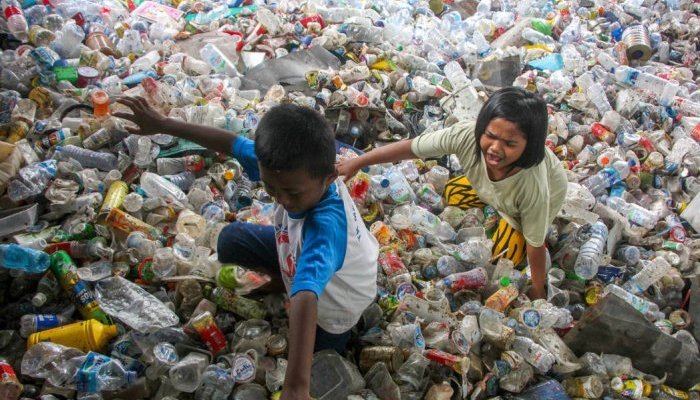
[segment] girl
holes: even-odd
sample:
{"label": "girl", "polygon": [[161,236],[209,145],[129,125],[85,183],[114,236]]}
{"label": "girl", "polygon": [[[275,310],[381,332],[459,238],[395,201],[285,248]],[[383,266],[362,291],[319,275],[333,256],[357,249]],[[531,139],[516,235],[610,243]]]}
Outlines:
{"label": "girl", "polygon": [[445,188],[446,203],[462,208],[481,207],[488,203],[497,210],[501,217],[497,229],[492,238],[494,244],[491,252],[496,258],[503,256],[513,261],[516,266],[522,263],[526,254],[530,265],[533,285],[529,293],[531,298],[545,298],[545,237],[549,226],[562,206],[566,194],[567,180],[562,165],[553,153],[544,145],[547,132],[548,117],[546,104],[541,97],[520,88],[509,87],[496,91],[484,105],[475,121],[462,121],[448,128],[377,148],[357,158],[349,159],[337,164],[338,173],[348,179],[360,169],[370,165],[417,158],[430,158],[456,154],[466,175],[450,180]]}

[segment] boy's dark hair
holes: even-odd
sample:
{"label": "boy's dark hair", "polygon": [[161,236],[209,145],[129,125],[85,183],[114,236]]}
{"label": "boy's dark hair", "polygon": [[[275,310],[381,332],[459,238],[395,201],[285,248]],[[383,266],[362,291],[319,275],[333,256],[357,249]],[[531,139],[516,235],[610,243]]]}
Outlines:
{"label": "boy's dark hair", "polygon": [[313,109],[292,104],[283,104],[271,108],[261,119],[257,127],[255,137],[255,152],[258,160],[263,167],[274,170],[292,170],[300,168],[306,170],[310,177],[322,179],[335,173],[335,139],[331,128],[324,116]]}
{"label": "boy's dark hair", "polygon": [[475,149],[477,163],[481,156],[480,139],[489,124],[493,119],[502,118],[516,124],[521,131],[525,134],[527,142],[525,149],[522,155],[511,167],[529,168],[538,164],[545,158],[545,142],[548,126],[548,116],[546,102],[538,95],[517,87],[506,87],[495,92],[481,109],[477,118],[475,126],[475,136],[477,145]]}

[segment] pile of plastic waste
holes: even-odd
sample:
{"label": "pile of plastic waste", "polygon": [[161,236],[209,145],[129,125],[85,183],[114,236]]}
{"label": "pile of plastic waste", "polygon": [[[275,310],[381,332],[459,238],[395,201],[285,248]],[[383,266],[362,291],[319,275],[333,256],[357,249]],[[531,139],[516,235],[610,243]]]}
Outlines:
{"label": "pile of plastic waste", "polygon": [[444,186],[462,171],[456,156],[373,166],[347,181],[349,191],[381,248],[377,269],[378,294],[354,330],[348,354],[323,351],[314,355],[310,394],[317,399],[566,399],[571,398],[700,399],[699,323],[700,181],[699,3],[686,0],[565,0],[481,1],[317,0],[159,0],[2,0],[0,91],[0,399],[37,398],[269,399],[280,395],[287,364],[287,319],[284,294],[260,294],[269,276],[235,265],[220,265],[216,253],[217,234],[232,220],[271,224],[272,200],[234,159],[165,133],[149,136],[130,135],[123,120],[111,116],[121,108],[114,96],[142,96],[163,114],[186,121],[220,127],[254,139],[258,121],[270,107],[285,101],[314,108],[328,116],[341,143],[339,158],[474,118],[490,93],[503,86],[519,86],[542,95],[549,105],[548,147],[560,158],[569,179],[566,202],[548,232],[547,300],[528,300],[529,271],[504,260],[491,260],[491,239],[499,214],[491,207],[464,209],[445,205]]}

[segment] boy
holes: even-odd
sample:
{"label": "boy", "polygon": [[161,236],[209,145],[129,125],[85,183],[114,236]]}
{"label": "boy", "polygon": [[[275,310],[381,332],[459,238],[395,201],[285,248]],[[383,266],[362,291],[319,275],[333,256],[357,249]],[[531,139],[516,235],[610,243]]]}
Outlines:
{"label": "boy", "polygon": [[143,100],[144,98],[119,98],[119,102],[131,108],[134,114],[118,113],[113,115],[134,122],[140,128],[128,128],[131,133],[144,135],[165,132],[194,142],[215,151],[231,154],[239,160],[251,179],[262,181],[266,190],[276,201],[274,227],[235,222],[224,228],[218,239],[218,257],[221,262],[266,268],[275,276],[273,269],[278,267],[290,298],[289,323],[289,358],[282,399],[308,399],[312,355],[316,351],[330,348],[342,353],[349,338],[351,329],[376,295],[376,262],[378,254],[378,244],[366,228],[344,184],[338,180],[335,168],[335,142],[332,131],[322,115],[309,108],[289,104],[277,106],[269,110],[260,121],[253,141],[222,129],[191,124],[162,116]]}

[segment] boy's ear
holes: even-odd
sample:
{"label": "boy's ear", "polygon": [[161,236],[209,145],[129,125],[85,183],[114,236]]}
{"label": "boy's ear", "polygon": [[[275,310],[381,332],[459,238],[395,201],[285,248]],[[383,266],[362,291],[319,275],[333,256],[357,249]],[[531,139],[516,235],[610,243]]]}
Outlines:
{"label": "boy's ear", "polygon": [[327,176],[324,180],[324,185],[327,186],[328,186],[338,178],[338,174],[337,171],[334,171],[333,173]]}

